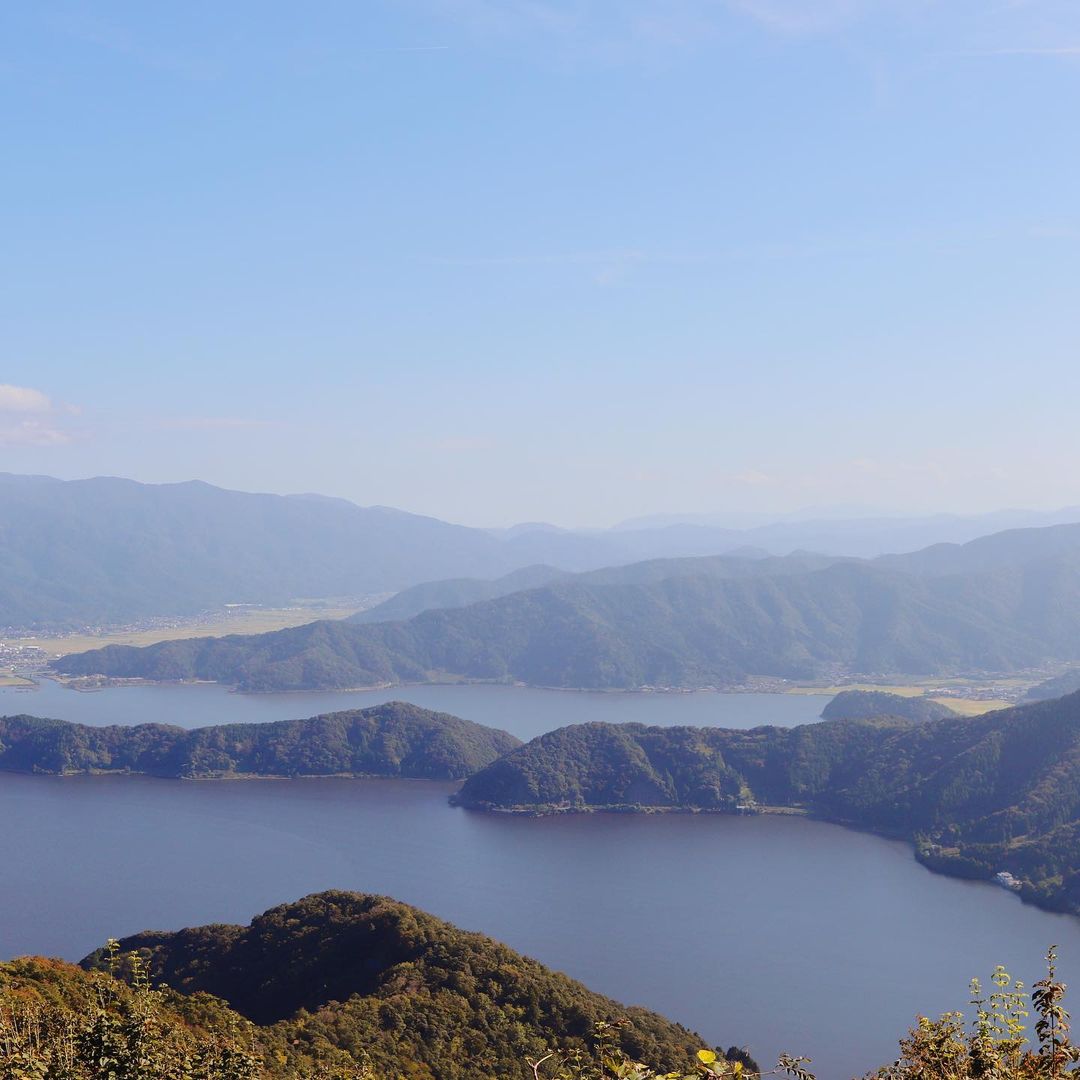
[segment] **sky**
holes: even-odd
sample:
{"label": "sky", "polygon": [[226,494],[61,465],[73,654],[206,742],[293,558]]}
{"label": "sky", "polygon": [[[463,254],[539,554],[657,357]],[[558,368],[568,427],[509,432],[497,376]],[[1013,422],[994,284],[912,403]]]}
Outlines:
{"label": "sky", "polygon": [[656,512],[777,512],[840,505],[900,513],[1080,504],[1080,5],[1074,0],[358,0],[35,3],[0,5],[0,471],[172,481],[195,478],[246,490],[325,493],[483,526],[535,519],[589,527]]}

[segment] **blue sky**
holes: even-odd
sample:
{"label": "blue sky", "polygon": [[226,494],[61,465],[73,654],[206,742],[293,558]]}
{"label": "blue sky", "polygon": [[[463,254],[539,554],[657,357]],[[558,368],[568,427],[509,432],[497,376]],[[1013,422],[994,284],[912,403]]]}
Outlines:
{"label": "blue sky", "polygon": [[1080,138],[1080,6],[1073,0],[418,0],[291,3],[38,3],[0,7],[0,117],[4,151],[0,297],[0,469],[71,477],[108,473],[157,482],[197,477],[246,490],[319,491],[479,525],[538,519],[594,525],[655,511],[778,510],[843,503],[904,512],[1080,503]]}

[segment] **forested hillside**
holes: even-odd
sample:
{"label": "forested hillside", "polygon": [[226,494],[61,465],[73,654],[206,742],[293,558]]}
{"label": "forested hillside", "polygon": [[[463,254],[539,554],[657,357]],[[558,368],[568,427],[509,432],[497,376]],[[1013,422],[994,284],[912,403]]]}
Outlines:
{"label": "forested hillside", "polygon": [[887,716],[917,721],[934,720],[959,714],[947,705],[922,696],[908,696],[880,691],[864,690],[848,690],[839,693],[829,701],[820,715],[826,720],[855,719],[868,719]]}
{"label": "forested hillside", "polygon": [[305,597],[350,597],[402,588],[427,578],[464,573],[486,574],[492,566],[511,570],[514,564],[506,547],[483,532],[382,508],[363,508],[342,500],[303,496],[287,497],[228,491],[202,483],[149,485],[113,478],[63,482],[46,477],[0,476],[0,626],[72,626],[130,620],[155,615],[192,614],[227,603],[282,603]]}
{"label": "forested hillside", "polygon": [[[746,532],[693,525],[629,528],[584,533],[550,528],[524,528],[501,531],[468,528],[383,507],[361,507],[345,500],[312,495],[285,496],[229,491],[200,482],[150,485],[109,477],[64,482],[49,477],[0,474],[0,627],[60,629],[193,614],[231,603],[274,605],[304,598],[345,598],[401,590],[428,582],[424,592],[400,598],[381,617],[409,617],[423,610],[486,599],[551,580],[559,571],[538,569],[538,563],[568,571],[589,571],[647,560],[677,564],[746,547],[760,531],[769,549],[784,554],[808,546],[830,552],[864,553],[863,532],[868,522],[784,523]],[[1077,547],[1076,527],[1014,530],[980,546],[940,545],[917,557],[902,556],[881,566],[913,573],[962,573],[993,569]],[[890,534],[915,546],[920,538],[952,535],[958,523],[942,518],[905,534],[902,523],[868,523],[879,544]],[[601,571],[592,584],[648,580]],[[788,560],[764,560],[772,565],[750,571],[777,573],[797,564]],[[664,568],[663,576],[718,572],[702,565],[695,569]],[[518,580],[490,580],[529,567]],[[980,528],[973,520],[961,528],[962,536]],[[990,516],[982,528],[1004,519]],[[731,559],[732,566],[758,559]],[[832,560],[818,555],[817,567]]]}
{"label": "forested hillside", "polygon": [[536,686],[606,688],[731,686],[761,676],[808,679],[844,672],[936,675],[955,672],[1001,672],[1027,668],[1049,660],[1080,660],[1080,548],[1062,555],[977,574],[921,578],[849,560],[806,572],[727,577],[693,573],[640,583],[599,584],[573,579],[456,609],[428,611],[408,621],[363,625],[323,622],[263,635],[165,642],[145,648],[114,647],[62,658],[56,665],[61,672],[164,680],[207,679],[255,690],[338,688],[459,678],[524,682]]}
{"label": "forested hillside", "polygon": [[1005,869],[1024,882],[1023,895],[1044,905],[1080,913],[1080,693],[1060,699],[988,713],[978,717],[908,720],[893,717],[830,721],[789,729],[766,727],[745,731],[704,728],[652,728],[639,725],[588,724],[569,727],[541,736],[482,770],[466,782],[456,800],[466,808],[541,811],[553,810],[678,808],[730,811],[754,804],[801,808],[830,820],[855,824],[912,839],[928,864],[960,875],[986,878]]}
{"label": "forested hillside", "polygon": [[403,590],[384,601],[350,617],[350,622],[369,623],[409,619],[427,610],[461,607],[481,601],[494,599],[527,589],[540,587],[569,576],[569,572],[543,565],[521,568],[497,579],[465,578],[428,582]]}
{"label": "forested hillside", "polygon": [[[628,1052],[667,1068],[688,1067],[702,1044],[700,1037],[654,1013],[616,1003],[480,934],[468,933],[412,907],[384,897],[344,892],[325,892],[266,911],[247,927],[214,925],[168,933],[148,932],[121,940],[120,950],[142,955],[153,977],[186,995],[204,991],[222,999],[269,1037],[270,1043],[302,1058],[323,1047],[347,1051],[372,1066],[376,1076],[435,1076],[443,1080],[484,1076],[526,1079],[532,1075],[525,1060],[555,1048],[585,1047],[597,1022],[629,1018],[633,1023],[619,1035]],[[101,951],[83,961],[86,967],[101,967],[108,959]]]}
{"label": "forested hillside", "polygon": [[[598,1024],[628,1020],[609,1029],[609,1053],[627,1053],[665,1069],[691,1070],[702,1039],[656,1013],[619,1004],[479,934],[464,932],[419,910],[385,897],[326,891],[263,913],[247,927],[215,925],[168,933],[148,931],[84,959],[83,968],[30,957],[0,964],[0,1074],[7,1078],[187,1080],[472,1080],[483,1077],[531,1080],[530,1061],[552,1052],[596,1061]],[[747,1054],[732,1050],[732,1060],[756,1068]]]}
{"label": "forested hillside", "polygon": [[781,557],[727,554],[703,557],[655,559],[571,574],[545,566],[528,567],[492,581],[476,579],[456,579],[426,583],[403,591],[383,602],[350,617],[349,621],[365,623],[408,619],[429,610],[461,607],[558,582],[577,585],[632,585],[653,584],[672,578],[684,577],[735,578],[795,574],[823,568],[843,560],[832,557],[809,554],[797,554]]}
{"label": "forested hillside", "polygon": [[97,727],[26,716],[0,717],[0,771],[63,774],[77,772],[127,772],[177,778],[202,778],[224,776],[311,776],[356,775],[434,779],[462,779],[521,743],[508,733],[397,701],[376,707],[271,723],[225,725],[191,730],[157,724]]}

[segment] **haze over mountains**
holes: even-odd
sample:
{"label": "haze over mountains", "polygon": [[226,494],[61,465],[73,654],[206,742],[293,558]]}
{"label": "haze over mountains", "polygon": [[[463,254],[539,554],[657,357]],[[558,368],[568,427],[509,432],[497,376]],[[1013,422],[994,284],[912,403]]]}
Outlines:
{"label": "haze over mountains", "polygon": [[[747,556],[786,555],[800,548],[853,557],[908,550],[933,542],[967,540],[1009,523],[1035,525],[1080,520],[1080,508],[1047,513],[1013,511],[975,517],[883,518],[779,521],[742,530],[694,521],[635,522],[604,531],[575,531],[528,524],[504,531],[469,528],[383,507],[361,507],[344,500],[312,495],[283,496],[229,491],[200,482],[152,485],[114,478],[62,481],[47,477],[0,474],[0,626],[60,629],[193,614],[230,603],[278,605],[302,598],[357,597],[401,590],[427,582],[455,578],[491,580],[520,570],[523,576],[481,589],[467,585],[458,601],[493,598],[508,590],[554,581],[556,571],[586,571],[657,558],[680,558],[738,552]],[[442,601],[384,612],[399,617],[446,604]]]}
{"label": "haze over mountains", "polygon": [[910,555],[868,561],[797,556],[782,559],[712,558],[654,561],[574,576],[462,607],[427,610],[406,621],[360,624],[324,621],[269,634],[163,642],[143,649],[115,646],[61,659],[56,668],[64,673],[163,680],[208,679],[256,690],[339,688],[462,678],[522,682],[536,686],[631,689],[644,687],[695,688],[739,685],[760,677],[807,679],[854,673],[941,675],[962,672],[997,673],[1080,659],[1080,525],[1000,533],[959,547],[943,545]]}

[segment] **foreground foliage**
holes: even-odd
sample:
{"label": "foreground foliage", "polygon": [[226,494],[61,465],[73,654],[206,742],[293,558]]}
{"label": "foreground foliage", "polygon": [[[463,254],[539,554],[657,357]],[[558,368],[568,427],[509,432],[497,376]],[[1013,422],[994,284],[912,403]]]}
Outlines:
{"label": "foreground foliage", "polygon": [[[757,1080],[772,1076],[814,1080],[810,1060],[782,1055],[775,1068],[764,1073],[744,1050],[703,1048],[701,1038],[656,1014],[622,1006],[479,935],[465,933],[396,901],[361,894],[325,893],[273,909],[247,927],[219,926],[114,941],[77,966],[31,957],[0,965],[0,1080],[549,1080]],[[995,970],[988,995],[972,982],[973,1018],[967,1026],[961,1013],[947,1013],[935,1021],[922,1016],[901,1043],[897,1061],[868,1075],[867,1080],[1062,1080],[1078,1074],[1080,1047],[1074,1045],[1052,946],[1046,975],[1028,993],[1000,967]]]}
{"label": "foreground foliage", "polygon": [[[668,1070],[687,1066],[703,1043],[700,1037],[653,1012],[621,1005],[483,935],[465,932],[414,908],[381,896],[329,891],[269,910],[246,927],[213,925],[168,933],[144,933],[121,941],[122,951],[138,955],[153,979],[183,994],[207,993],[225,1001],[284,1054],[284,1066],[303,1068],[313,1058],[339,1053],[371,1066],[379,1076],[456,1080],[494,1077],[525,1080],[533,1075],[526,1062],[554,1049],[561,1053],[587,1050],[595,1024],[625,1017],[632,1025],[620,1032],[620,1046],[629,1054]],[[108,969],[110,954],[100,951],[83,962],[90,969]]]}

